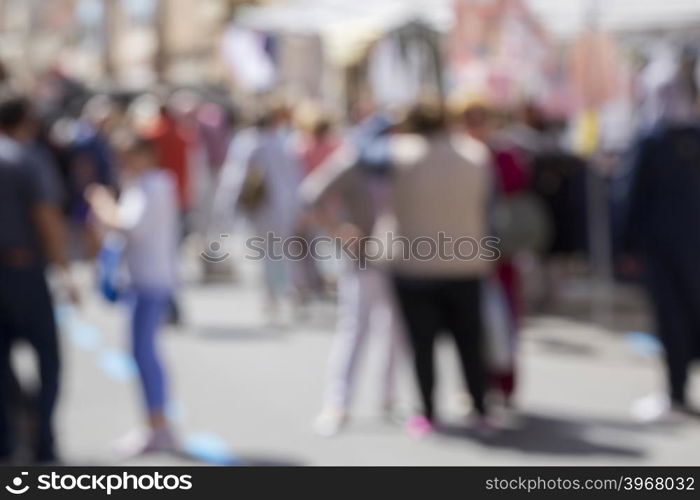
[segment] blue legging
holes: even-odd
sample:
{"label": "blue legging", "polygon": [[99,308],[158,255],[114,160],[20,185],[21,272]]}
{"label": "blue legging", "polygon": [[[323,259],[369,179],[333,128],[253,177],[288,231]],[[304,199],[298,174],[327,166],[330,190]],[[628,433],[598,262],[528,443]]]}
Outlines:
{"label": "blue legging", "polygon": [[151,412],[164,410],[166,401],[165,375],[156,350],[156,336],[163,322],[170,298],[170,293],[166,292],[146,290],[135,290],[134,293],[131,314],[132,350],[134,359],[138,368],[147,409]]}

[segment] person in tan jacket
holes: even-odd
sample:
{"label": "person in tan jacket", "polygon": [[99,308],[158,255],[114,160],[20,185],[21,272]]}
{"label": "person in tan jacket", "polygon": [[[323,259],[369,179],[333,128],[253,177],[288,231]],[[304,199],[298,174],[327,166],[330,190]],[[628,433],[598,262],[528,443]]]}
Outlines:
{"label": "person in tan jacket", "polygon": [[403,133],[394,135],[389,146],[389,155],[393,170],[391,212],[393,221],[385,225],[385,232],[391,233],[391,238],[379,237],[394,243],[386,256],[400,307],[403,313],[413,353],[413,364],[421,394],[422,412],[407,422],[407,431],[416,438],[432,432],[436,416],[434,400],[434,342],[439,331],[448,330],[453,337],[478,419],[479,430],[490,430],[485,399],[487,380],[483,344],[480,292],[481,280],[491,273],[492,263],[498,257],[494,238],[488,238],[487,212],[492,190],[492,182],[488,151],[482,143],[468,137],[453,137],[447,132],[442,104],[426,101],[417,103],[407,114]]}

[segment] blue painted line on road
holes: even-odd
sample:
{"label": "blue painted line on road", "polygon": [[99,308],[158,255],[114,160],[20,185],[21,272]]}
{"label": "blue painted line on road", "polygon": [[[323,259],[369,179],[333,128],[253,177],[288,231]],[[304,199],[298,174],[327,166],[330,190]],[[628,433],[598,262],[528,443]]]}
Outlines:
{"label": "blue painted line on road", "polygon": [[[55,309],[55,317],[61,331],[65,333],[72,344],[79,349],[90,352],[94,352],[98,366],[103,373],[112,381],[116,383],[124,383],[133,381],[138,376],[138,369],[132,357],[127,353],[117,350],[102,347],[104,334],[94,326],[81,319],[73,306],[61,305]],[[211,465],[223,466],[240,465],[239,460],[233,455],[226,442],[216,432],[202,431],[188,434],[184,439],[184,452],[192,459]],[[183,424],[186,415],[185,406],[179,401],[174,401],[168,407],[166,411],[168,419],[175,424]]]}
{"label": "blue painted line on road", "polygon": [[240,461],[233,455],[229,448],[227,443],[216,434],[209,432],[196,432],[188,435],[183,442],[183,447],[186,454],[195,459],[201,462],[212,465],[225,466],[240,465]]}
{"label": "blue painted line on road", "polygon": [[100,333],[97,329],[86,323],[81,323],[74,324],[74,325],[69,334],[75,346],[85,351],[97,351],[101,344],[102,339]]}
{"label": "blue painted line on road", "polygon": [[173,423],[180,423],[184,422],[186,414],[184,406],[180,401],[171,401],[167,406],[165,413],[168,420]]}
{"label": "blue painted line on road", "polygon": [[103,350],[98,356],[98,365],[103,372],[111,379],[116,382],[129,382],[136,378],[138,371],[135,363],[132,357],[120,351],[114,350]]}
{"label": "blue painted line on road", "polygon": [[97,351],[102,343],[102,335],[100,331],[92,325],[80,319],[72,307],[63,305],[56,308],[55,316],[60,330],[66,334],[71,342],[78,348],[85,351]]}
{"label": "blue painted line on road", "polygon": [[631,351],[638,355],[651,358],[658,357],[662,351],[662,346],[657,337],[648,333],[642,332],[630,332],[625,335],[625,337],[628,347]]}
{"label": "blue painted line on road", "polygon": [[112,381],[121,383],[133,380],[138,372],[132,357],[125,353],[120,351],[102,347],[104,337],[98,328],[83,320],[72,306],[63,305],[56,308],[56,318],[61,331],[65,333],[74,346],[82,350],[95,353],[98,367]]}

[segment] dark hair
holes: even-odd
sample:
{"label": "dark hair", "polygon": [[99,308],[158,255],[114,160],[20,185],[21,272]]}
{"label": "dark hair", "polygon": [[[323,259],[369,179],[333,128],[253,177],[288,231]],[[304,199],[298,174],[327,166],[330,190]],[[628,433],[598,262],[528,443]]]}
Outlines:
{"label": "dark hair", "polygon": [[316,138],[320,138],[330,133],[334,126],[332,118],[329,113],[325,110],[317,103],[312,101],[301,103],[294,111],[294,122],[298,128],[302,130]]}
{"label": "dark hair", "polygon": [[330,133],[332,129],[332,125],[331,120],[326,118],[322,118],[315,124],[312,130],[313,135],[317,138],[322,137]]}
{"label": "dark hair", "polygon": [[485,105],[479,104],[475,104],[464,109],[462,116],[463,121],[467,126],[476,127],[480,127],[487,123],[491,117],[490,110]]}
{"label": "dark hair", "polygon": [[275,125],[278,121],[286,116],[290,113],[289,107],[285,100],[280,95],[272,95],[266,97],[259,109],[255,121],[256,128],[266,128]]}
{"label": "dark hair", "polygon": [[13,131],[31,116],[31,103],[27,98],[8,89],[4,89],[0,91],[0,129],[8,131]]}
{"label": "dark hair", "polygon": [[446,120],[444,107],[442,103],[439,99],[423,98],[410,107],[406,112],[404,120],[404,129],[408,132],[420,134],[431,134],[443,130],[446,125]]}

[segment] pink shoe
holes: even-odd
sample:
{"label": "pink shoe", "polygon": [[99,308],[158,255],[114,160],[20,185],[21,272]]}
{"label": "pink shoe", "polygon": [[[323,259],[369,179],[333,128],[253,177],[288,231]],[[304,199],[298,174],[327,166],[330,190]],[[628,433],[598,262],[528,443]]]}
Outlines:
{"label": "pink shoe", "polygon": [[421,439],[432,433],[434,430],[433,423],[424,416],[419,415],[409,418],[405,425],[405,429],[409,436],[415,439]]}

